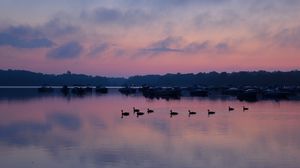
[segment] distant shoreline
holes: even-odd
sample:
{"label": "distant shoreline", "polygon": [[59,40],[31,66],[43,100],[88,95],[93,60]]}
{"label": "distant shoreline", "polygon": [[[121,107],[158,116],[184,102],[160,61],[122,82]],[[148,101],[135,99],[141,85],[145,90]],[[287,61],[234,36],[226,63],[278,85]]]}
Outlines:
{"label": "distant shoreline", "polygon": [[96,76],[92,76],[81,74],[74,74],[70,72],[58,75],[39,73],[21,70],[0,70],[0,86],[7,87],[18,86],[61,86],[65,85],[70,86],[105,86],[110,87],[133,86],[141,86],[164,87],[189,87],[197,85],[198,86],[231,87],[252,86],[270,86],[274,87],[283,86],[300,86],[300,71],[296,70],[287,72],[277,71],[270,72],[264,71],[255,71],[249,72],[245,71],[226,73],[228,72],[212,72],[206,73],[200,72],[196,74],[192,73],[180,74],[182,73],[159,75],[154,75],[132,76],[128,78],[121,77],[119,78]]}

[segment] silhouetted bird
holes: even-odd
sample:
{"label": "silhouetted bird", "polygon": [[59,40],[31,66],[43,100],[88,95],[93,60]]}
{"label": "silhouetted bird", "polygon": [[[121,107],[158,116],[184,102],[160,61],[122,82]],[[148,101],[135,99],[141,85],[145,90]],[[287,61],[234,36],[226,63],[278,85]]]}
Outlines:
{"label": "silhouetted bird", "polygon": [[191,115],[196,115],[198,113],[188,110],[189,114],[189,118],[190,116]]}
{"label": "silhouetted bird", "polygon": [[142,116],[140,115],[144,115],[144,112],[139,112],[141,111],[137,112],[136,113],[137,117]]}
{"label": "silhouetted bird", "polygon": [[234,109],[234,108],[229,106],[228,109],[229,111],[233,111]]}
{"label": "silhouetted bird", "polygon": [[151,113],[155,112],[154,111],[154,110],[148,108],[147,111],[148,114]]}
{"label": "silhouetted bird", "polygon": [[135,108],[134,106],[133,109],[133,113],[141,112],[140,111],[140,110]]}
{"label": "silhouetted bird", "polygon": [[124,112],[122,109],[121,112],[121,116],[122,114],[121,118],[123,118],[123,116],[129,116],[130,115],[129,112]]}
{"label": "silhouetted bird", "polygon": [[210,111],[208,108],[208,115],[214,115],[216,113],[214,111]]}
{"label": "silhouetted bird", "polygon": [[178,115],[178,112],[177,112],[170,110],[170,117],[172,117],[174,115]]}
{"label": "silhouetted bird", "polygon": [[243,107],[243,111],[249,110],[249,108],[244,106]]}

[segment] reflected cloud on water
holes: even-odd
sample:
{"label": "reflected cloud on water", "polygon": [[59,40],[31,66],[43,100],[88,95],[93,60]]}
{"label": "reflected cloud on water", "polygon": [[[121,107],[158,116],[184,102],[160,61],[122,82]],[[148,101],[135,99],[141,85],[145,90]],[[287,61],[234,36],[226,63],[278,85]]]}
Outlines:
{"label": "reflected cloud on water", "polygon": [[[225,101],[199,100],[182,99],[178,101],[166,101],[162,100],[152,101],[139,97],[127,97],[113,95],[107,96],[78,99],[69,102],[51,98],[39,99],[32,99],[25,102],[14,101],[9,103],[0,101],[0,167],[30,167],[29,163],[21,165],[13,159],[17,157],[32,159],[37,167],[67,167],[71,164],[73,168],[80,167],[174,167],[222,167],[227,168],[278,167],[297,167],[300,163],[300,136],[299,132],[300,122],[299,104],[295,102],[282,102],[279,107],[271,102],[260,102],[251,104],[251,110],[247,112],[238,111],[230,112],[221,109],[227,109],[229,104],[235,107],[242,107],[242,102],[229,100]],[[133,105],[143,110],[151,107],[155,112],[138,118],[130,112],[130,117],[122,119],[120,109],[132,110]],[[192,117],[188,117],[187,108],[205,111],[211,105],[219,112],[215,116],[209,117],[202,112]],[[177,117],[169,118],[169,108],[177,108],[181,112]],[[283,119],[271,117],[281,114]],[[288,120],[286,116],[295,116]],[[263,111],[261,107],[268,108]],[[258,116],[271,116],[262,118]],[[27,151],[27,156],[22,152]]]}
{"label": "reflected cloud on water", "polygon": [[39,146],[43,148],[50,149],[60,147],[69,146],[73,146],[76,144],[71,137],[66,137],[58,131],[55,130],[56,126],[63,130],[74,131],[78,131],[81,126],[80,120],[77,116],[69,114],[63,113],[54,113],[53,115],[49,115],[46,121],[42,122],[33,121],[29,122],[28,121],[24,122],[19,122],[11,123],[7,125],[0,125],[0,141],[8,145],[13,146],[25,147],[28,146]]}

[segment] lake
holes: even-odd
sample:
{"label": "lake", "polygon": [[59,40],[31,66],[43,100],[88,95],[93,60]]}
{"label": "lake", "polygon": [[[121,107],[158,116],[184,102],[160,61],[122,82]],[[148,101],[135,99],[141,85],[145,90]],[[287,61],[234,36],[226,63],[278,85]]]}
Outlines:
{"label": "lake", "polygon": [[[130,168],[157,167],[188,168],[196,167],[215,168],[297,168],[300,164],[300,101],[272,101],[244,102],[228,98],[203,98],[183,97],[177,100],[147,99],[140,95],[125,96],[120,94],[116,89],[110,89],[109,94],[101,95],[90,95],[82,97],[65,97],[58,95],[50,95],[42,96],[37,93],[32,93],[32,89],[22,89],[22,92],[10,93],[2,89],[0,99],[0,168],[26,168],[37,167],[48,168],[117,167]],[[136,117],[133,113],[133,106],[144,111],[148,108],[154,109],[154,113]],[[121,109],[131,112],[129,116],[121,118]],[[170,117],[170,109],[180,113],[176,116]],[[189,109],[198,113],[189,117],[187,113]],[[208,116],[207,109],[215,111],[215,115]],[[228,112],[228,106],[235,107],[234,111]],[[242,110],[243,106],[249,107],[247,111]]]}

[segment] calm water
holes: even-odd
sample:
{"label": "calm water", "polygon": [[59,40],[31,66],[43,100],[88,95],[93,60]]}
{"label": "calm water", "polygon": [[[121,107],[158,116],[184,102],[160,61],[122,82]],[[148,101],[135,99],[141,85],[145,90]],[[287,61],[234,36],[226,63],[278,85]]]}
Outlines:
{"label": "calm water", "polygon": [[[17,94],[0,96],[0,168],[35,167],[49,168],[113,167],[164,167],[247,168],[298,168],[300,164],[300,101],[262,101],[254,103],[248,103],[224,99],[192,98],[185,98],[170,101],[162,100],[150,100],[138,95],[127,97],[115,92],[99,96],[73,97],[67,98],[60,96],[21,96]],[[151,108],[156,111],[152,114],[138,117],[132,116],[132,106],[143,109]],[[122,119],[120,113],[121,108],[131,112],[130,116]],[[181,113],[177,116],[170,118],[169,113],[170,108]],[[187,109],[199,112],[196,116],[188,117]],[[208,117],[207,112],[208,108],[217,112],[216,115]],[[244,105],[251,109],[245,112],[240,109]],[[227,111],[229,105],[237,109],[232,112]]]}

